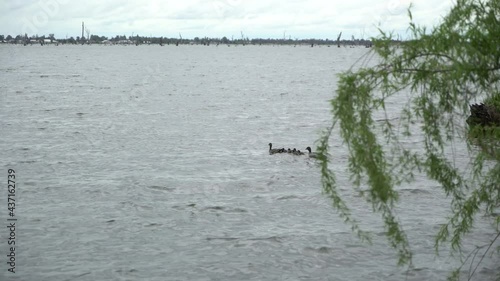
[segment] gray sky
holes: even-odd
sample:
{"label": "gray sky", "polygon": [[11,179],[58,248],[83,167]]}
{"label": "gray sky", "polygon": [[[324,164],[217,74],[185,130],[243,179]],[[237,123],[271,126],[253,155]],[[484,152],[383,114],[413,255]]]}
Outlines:
{"label": "gray sky", "polygon": [[[81,35],[81,24],[83,20],[90,33],[103,36],[129,35],[177,37],[180,32],[185,39],[197,36],[240,38],[242,33],[249,38],[285,38],[326,38],[335,39],[341,30],[344,38],[367,38],[378,34],[377,24],[384,30],[397,32],[405,39],[409,20],[407,10],[411,0],[249,0],[175,0],[88,0],[84,1],[64,0],[0,0],[2,15],[0,19],[0,34],[15,36],[19,34],[37,35],[47,35],[54,32],[56,38],[75,37]],[[412,11],[415,23],[431,27],[437,24],[452,6],[453,0],[438,1],[434,0],[415,0]]]}

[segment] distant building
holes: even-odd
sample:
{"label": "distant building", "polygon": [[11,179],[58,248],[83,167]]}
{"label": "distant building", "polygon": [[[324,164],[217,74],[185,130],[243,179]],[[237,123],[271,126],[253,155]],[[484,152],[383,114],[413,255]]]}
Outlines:
{"label": "distant building", "polygon": [[130,40],[120,40],[119,39],[118,44],[126,45],[130,44],[134,44],[134,42]]}

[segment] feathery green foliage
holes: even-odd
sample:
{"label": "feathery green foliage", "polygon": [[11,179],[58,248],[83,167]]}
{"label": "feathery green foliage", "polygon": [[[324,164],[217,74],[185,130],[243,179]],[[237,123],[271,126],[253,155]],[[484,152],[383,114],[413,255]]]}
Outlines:
{"label": "feathery green foliage", "polygon": [[[475,99],[488,100],[500,104],[499,84],[500,74],[500,1],[459,0],[440,24],[430,31],[411,22],[408,30],[412,39],[399,44],[394,44],[391,35],[381,32],[381,36],[374,40],[374,51],[380,60],[377,66],[348,71],[340,74],[336,94],[331,102],[333,118],[332,125],[319,140],[318,152],[322,176],[323,191],[331,198],[335,207],[358,235],[367,237],[350,213],[349,208],[338,192],[335,173],[328,169],[328,144],[332,129],[338,126],[341,138],[349,148],[348,167],[355,190],[359,191],[363,185],[369,187],[361,195],[382,217],[390,244],[398,253],[400,265],[412,263],[412,253],[408,239],[398,220],[394,208],[398,201],[397,187],[405,183],[414,182],[414,173],[423,173],[430,179],[438,183],[451,200],[451,218],[438,232],[435,245],[437,250],[442,243],[450,243],[453,250],[460,251],[462,238],[472,229],[476,215],[481,212],[491,215],[494,209],[500,206],[500,134],[479,140],[479,151],[477,145],[468,145],[473,164],[468,172],[455,167],[449,148],[455,143],[466,141],[465,121],[469,112],[469,105]],[[387,119],[375,122],[374,115],[385,111],[386,100],[403,92],[410,93],[407,106],[403,108],[397,121]],[[423,136],[423,147],[419,150],[404,145],[400,139],[413,137],[417,135]]]}

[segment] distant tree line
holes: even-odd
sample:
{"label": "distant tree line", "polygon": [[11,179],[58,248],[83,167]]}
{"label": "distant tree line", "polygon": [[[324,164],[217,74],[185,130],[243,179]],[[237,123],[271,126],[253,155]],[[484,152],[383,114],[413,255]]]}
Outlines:
{"label": "distant tree line", "polygon": [[0,35],[0,43],[24,44],[45,41],[56,42],[62,44],[133,44],[137,45],[142,44],[177,45],[181,44],[202,45],[216,45],[220,44],[233,45],[261,45],[265,44],[280,45],[309,45],[313,46],[318,45],[358,45],[371,46],[372,42],[369,40],[360,39],[344,40],[339,41],[330,39],[296,39],[258,38],[250,39],[248,38],[230,39],[225,36],[221,38],[197,37],[192,39],[184,38],[153,37],[136,35],[129,36],[123,35],[119,35],[109,38],[105,36],[91,35],[87,38],[83,37],[55,38],[53,33],[48,36],[42,35],[36,35],[30,36],[26,35],[18,35],[14,37],[10,35]]}

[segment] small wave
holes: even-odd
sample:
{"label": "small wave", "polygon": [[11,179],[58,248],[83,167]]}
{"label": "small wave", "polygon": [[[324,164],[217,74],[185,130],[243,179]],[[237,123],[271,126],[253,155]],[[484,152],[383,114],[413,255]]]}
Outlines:
{"label": "small wave", "polygon": [[365,248],[366,246],[367,245],[359,244],[345,244],[345,246],[344,244],[345,248]]}
{"label": "small wave", "polygon": [[377,122],[393,121],[400,119],[400,117],[394,117],[392,118],[383,118],[375,120]]}
{"label": "small wave", "polygon": [[225,212],[236,213],[244,213],[248,212],[247,210],[240,208],[236,208],[232,209],[229,209]]}
{"label": "small wave", "polygon": [[271,236],[269,237],[255,238],[251,238],[247,240],[258,241],[269,241],[274,242],[281,243],[284,238],[284,237],[275,236]]}
{"label": "small wave", "polygon": [[207,237],[206,240],[209,241],[216,240],[231,241],[238,240],[241,238],[231,237]]}
{"label": "small wave", "polygon": [[244,213],[248,212],[247,210],[240,208],[228,208],[221,206],[210,206],[202,209],[202,211],[208,210],[223,211],[227,213]]}
{"label": "small wave", "polygon": [[333,252],[334,250],[333,248],[325,246],[317,248],[310,247],[306,247],[305,250],[306,251],[308,251],[323,254],[328,254]]}
{"label": "small wave", "polygon": [[126,270],[119,269],[115,271],[118,273],[130,273],[137,272],[139,271],[133,268],[132,269]]}
{"label": "small wave", "polygon": [[192,204],[189,204],[185,206],[181,206],[177,205],[171,207],[174,209],[179,210],[184,210],[188,208],[186,207],[193,208],[197,205],[194,203],[190,203]]}
{"label": "small wave", "polygon": [[149,186],[146,188],[157,190],[163,191],[167,191],[171,192],[175,190],[176,188],[171,187],[157,186]]}
{"label": "small wave", "polygon": [[403,189],[399,191],[403,193],[420,194],[430,194],[431,192],[427,190],[419,189]]}
{"label": "small wave", "polygon": [[66,281],[73,280],[77,278],[85,276],[91,274],[91,272],[86,272],[82,274],[80,274],[69,279],[64,280]]}
{"label": "small wave", "polygon": [[208,207],[206,207],[202,210],[224,210],[225,208],[221,206],[212,206]]}
{"label": "small wave", "polygon": [[299,197],[295,195],[289,195],[287,196],[283,196],[276,199],[278,200],[282,200],[295,199],[299,199]]}
{"label": "small wave", "polygon": [[[81,77],[81,75],[79,74],[68,74],[57,73],[53,74],[42,74],[41,73],[40,78],[59,77],[66,77],[66,80],[69,77]],[[35,73],[37,72],[32,72]]]}
{"label": "small wave", "polygon": [[422,267],[424,268],[413,268],[410,270],[418,272],[420,271],[427,270],[429,269],[426,267]]}
{"label": "small wave", "polygon": [[205,239],[209,241],[213,240],[217,240],[232,241],[237,240],[256,241],[268,241],[280,243],[284,239],[283,237],[275,236],[271,236],[269,237],[262,237],[252,238],[244,239],[246,238],[228,237],[208,237]]}

